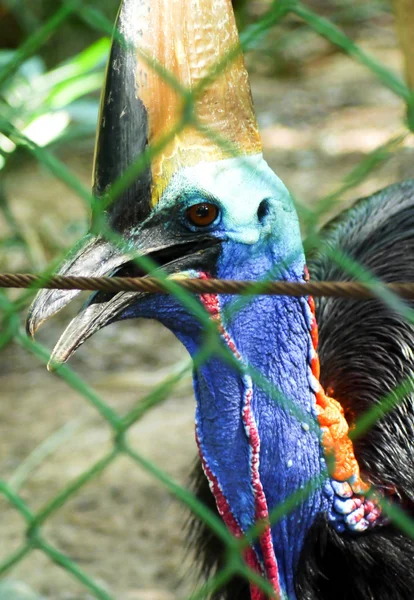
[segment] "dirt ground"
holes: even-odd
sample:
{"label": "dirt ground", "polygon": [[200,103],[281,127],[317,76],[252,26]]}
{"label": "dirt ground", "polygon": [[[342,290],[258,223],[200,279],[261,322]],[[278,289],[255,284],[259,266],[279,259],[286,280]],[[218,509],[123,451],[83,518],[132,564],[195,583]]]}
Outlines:
{"label": "dirt ground", "polygon": [[[294,77],[272,78],[256,66],[251,79],[267,160],[292,191],[299,204],[314,207],[322,197],[338,189],[349,172],[374,149],[402,131],[403,104],[361,66],[315,39],[315,59],[307,61]],[[181,600],[189,595],[195,584],[190,558],[185,548],[183,528],[187,511],[151,476],[127,458],[119,458],[46,522],[44,537],[75,561],[117,600]],[[21,487],[20,494],[35,512],[112,447],[111,429],[87,401],[29,353],[12,343],[2,351],[0,366],[0,477]],[[173,369],[179,368],[189,358],[172,335],[160,326],[150,322],[130,322],[106,328],[90,340],[71,361],[71,367],[91,385],[111,407],[122,413],[134,406]],[[31,245],[32,259],[39,268],[79,236],[86,210],[79,199],[38,165],[26,162],[8,175],[4,185],[15,217]],[[164,404],[150,411],[131,429],[130,438],[133,447],[185,486],[196,453],[193,432],[194,401],[189,376]],[[28,592],[10,592],[11,581],[29,586],[36,597],[58,600],[85,600],[93,597],[84,587],[37,550],[11,571],[0,589],[0,600],[31,597]],[[413,175],[414,139],[409,136],[389,160],[328,210],[333,215],[360,195],[366,195],[390,183]],[[401,61],[389,17],[361,30],[358,41],[381,62],[400,71]],[[0,561],[19,548],[25,538],[25,525],[19,514],[4,499],[0,501]],[[60,158],[89,186],[92,156],[90,147],[60,154]],[[51,348],[75,307],[71,307],[44,328],[37,339]],[[0,258],[0,270],[25,271],[27,257],[19,251],[7,250]],[[7,235],[7,225],[0,220],[0,236]],[[49,455],[36,464],[39,449]]]}

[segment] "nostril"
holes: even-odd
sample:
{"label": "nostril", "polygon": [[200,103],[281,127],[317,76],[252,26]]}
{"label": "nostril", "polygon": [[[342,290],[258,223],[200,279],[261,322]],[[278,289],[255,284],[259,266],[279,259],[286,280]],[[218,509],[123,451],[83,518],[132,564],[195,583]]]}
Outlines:
{"label": "nostril", "polygon": [[263,200],[260,204],[258,208],[257,214],[258,220],[262,223],[265,218],[269,213],[270,208],[268,200]]}

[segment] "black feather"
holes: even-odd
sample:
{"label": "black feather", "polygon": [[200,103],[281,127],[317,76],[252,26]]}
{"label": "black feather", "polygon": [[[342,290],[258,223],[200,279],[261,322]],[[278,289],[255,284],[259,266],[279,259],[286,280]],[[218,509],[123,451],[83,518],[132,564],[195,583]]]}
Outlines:
{"label": "black feather", "polygon": [[[409,323],[403,316],[380,301],[359,302],[340,299],[321,298],[316,301],[316,314],[319,327],[319,355],[321,363],[321,383],[342,405],[351,423],[372,406],[376,405],[387,395],[394,397],[395,407],[378,421],[370,431],[355,442],[355,452],[365,478],[392,494],[393,499],[414,517],[414,393],[407,393],[400,401],[394,391],[404,381],[414,379],[414,323]],[[391,525],[357,536],[337,535],[325,521],[321,521],[312,528],[303,552],[297,575],[297,595],[300,600],[346,599],[351,600],[411,600],[414,595],[414,541]],[[321,235],[323,244],[339,250],[384,282],[414,281],[414,180],[389,187],[359,202],[324,228]],[[309,256],[308,265],[312,279],[346,281],[354,279],[328,257],[329,253],[321,249]]]}
{"label": "black feather", "polygon": [[[393,392],[401,382],[414,376],[414,325],[380,301],[353,302],[348,300],[321,298],[316,301],[316,311],[319,328],[319,355],[321,363],[321,383],[326,390],[332,389],[334,397],[339,400],[352,420]],[[388,188],[360,202],[325,228],[322,235],[323,242],[329,246],[338,248],[384,282],[414,281],[414,181],[408,181]],[[411,442],[414,435],[414,394],[409,394],[365,436],[354,444],[362,470],[378,485],[395,486],[404,498],[414,502],[414,446]],[[326,254],[318,251],[308,261],[311,279],[345,281],[353,279],[329,259]]]}
{"label": "black feather", "polygon": [[320,520],[312,528],[308,535],[297,572],[296,589],[298,600],[408,600],[413,598],[414,583],[413,564],[413,542],[402,533],[390,526],[383,529],[375,529],[366,534],[354,535],[338,535],[325,520]]}

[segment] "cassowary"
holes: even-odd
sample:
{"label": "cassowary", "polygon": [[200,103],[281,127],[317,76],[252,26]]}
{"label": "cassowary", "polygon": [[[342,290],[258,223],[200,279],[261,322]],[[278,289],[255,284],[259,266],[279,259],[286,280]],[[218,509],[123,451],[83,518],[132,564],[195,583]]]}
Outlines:
{"label": "cassowary", "polygon": [[[195,367],[196,435],[200,459],[194,478],[198,497],[219,514],[233,535],[242,536],[260,519],[262,526],[258,539],[245,551],[244,561],[272,585],[276,597],[303,600],[407,600],[414,597],[414,541],[395,526],[381,510],[381,497],[414,515],[414,395],[409,393],[354,444],[349,432],[358,417],[414,374],[414,326],[379,301],[355,301],[257,295],[232,312],[236,296],[205,294],[195,298],[213,320],[233,362],[214,354]],[[305,258],[296,210],[286,188],[265,163],[230,0],[123,0],[118,18],[102,100],[94,173],[94,194],[99,198],[143,154],[149,144],[158,151],[147,155],[146,165],[105,211],[106,221],[124,243],[91,233],[59,273],[87,276],[141,274],[131,258],[148,256],[167,273],[186,277],[260,280],[267,277],[293,282],[352,279],[330,257],[339,252],[362,265],[370,273],[386,282],[414,279],[414,181],[398,184],[360,201],[322,230],[320,250]],[[206,339],[201,321],[174,296],[122,292],[114,294],[95,293],[66,330],[53,353],[54,364],[65,361],[92,333],[117,320],[141,317],[157,319],[172,331],[194,357]],[[225,547],[200,523],[192,531],[204,575],[212,573],[225,563]],[[41,323],[68,303],[77,292],[41,291],[28,316],[28,331],[33,334]],[[262,600],[266,594],[245,580],[232,579],[216,598]],[[304,488],[308,491],[285,516],[271,523],[268,518],[273,509]],[[177,87],[194,93],[194,103],[186,104]],[[264,385],[257,372],[272,385]]]}

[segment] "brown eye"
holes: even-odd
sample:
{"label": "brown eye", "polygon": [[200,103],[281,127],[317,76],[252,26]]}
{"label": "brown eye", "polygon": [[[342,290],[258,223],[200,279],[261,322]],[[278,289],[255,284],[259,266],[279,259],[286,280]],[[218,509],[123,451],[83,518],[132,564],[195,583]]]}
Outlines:
{"label": "brown eye", "polygon": [[212,224],[216,219],[219,213],[218,207],[214,204],[208,203],[199,203],[188,208],[186,212],[187,217],[192,224],[198,227],[204,227]]}

